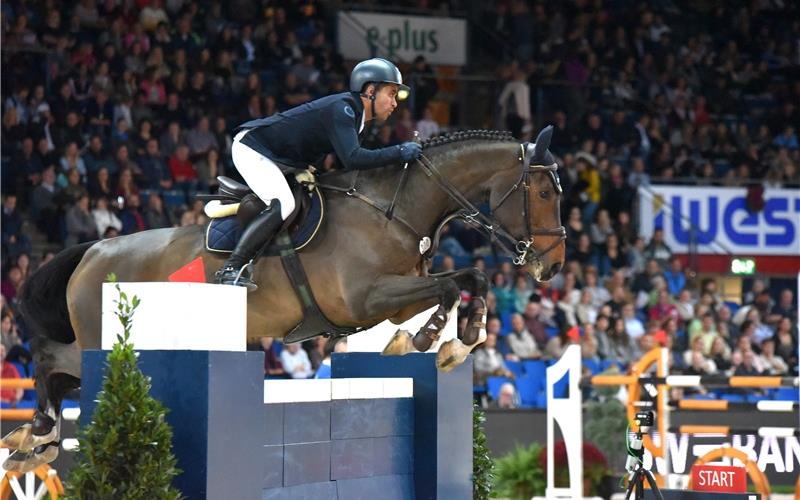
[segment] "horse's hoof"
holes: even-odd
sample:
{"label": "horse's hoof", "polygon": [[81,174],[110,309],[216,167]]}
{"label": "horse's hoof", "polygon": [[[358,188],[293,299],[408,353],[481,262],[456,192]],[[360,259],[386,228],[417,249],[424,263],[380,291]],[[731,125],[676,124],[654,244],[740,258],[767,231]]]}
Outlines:
{"label": "horse's hoof", "polygon": [[7,448],[24,452],[32,450],[35,446],[33,440],[31,430],[31,423],[20,426],[9,433],[0,440],[0,445]]}
{"label": "horse's hoof", "polygon": [[37,458],[35,453],[31,450],[26,452],[18,451],[13,452],[6,460],[3,464],[4,469],[9,472],[15,472],[21,474],[25,474],[35,469],[44,462],[42,462]]}
{"label": "horse's hoof", "polygon": [[39,466],[53,462],[57,457],[59,453],[59,445],[54,442],[38,446],[36,449],[24,452],[18,450],[10,455],[3,464],[3,468],[7,471],[25,474],[38,468]]}
{"label": "horse's hoof", "polygon": [[405,330],[398,329],[392,338],[382,352],[382,355],[391,355],[398,356],[407,354],[416,350],[413,345],[411,333]]}
{"label": "horse's hoof", "polygon": [[464,345],[459,339],[451,339],[443,344],[439,349],[437,355],[437,368],[441,371],[446,373],[463,363],[467,355],[471,352],[471,348]]}

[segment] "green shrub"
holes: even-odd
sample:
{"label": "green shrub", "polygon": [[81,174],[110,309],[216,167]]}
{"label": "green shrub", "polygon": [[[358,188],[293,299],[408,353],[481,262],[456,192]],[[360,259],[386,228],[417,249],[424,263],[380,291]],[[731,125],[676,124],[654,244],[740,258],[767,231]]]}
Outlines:
{"label": "green shrub", "polygon": [[[176,468],[176,460],[172,452],[172,432],[165,420],[166,411],[160,402],[150,396],[150,382],[137,367],[137,356],[128,340],[134,312],[140,301],[135,295],[131,300],[116,285],[120,296],[116,313],[123,327],[123,331],[107,358],[105,377],[91,423],[78,433],[79,453],[76,466],[72,471],[66,484],[67,494],[65,498],[81,500],[181,499],[180,491],[171,486],[172,479],[181,472]],[[109,281],[117,281],[113,275],[109,275]]]}

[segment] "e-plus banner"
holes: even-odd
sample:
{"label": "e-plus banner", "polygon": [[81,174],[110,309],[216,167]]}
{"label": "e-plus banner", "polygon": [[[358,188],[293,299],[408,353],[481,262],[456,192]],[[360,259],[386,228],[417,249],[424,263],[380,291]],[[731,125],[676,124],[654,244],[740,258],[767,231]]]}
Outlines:
{"label": "e-plus banner", "polygon": [[687,253],[693,245],[699,254],[766,255],[784,255],[795,256],[800,254],[800,189],[764,189],[763,208],[755,212],[750,212],[747,201],[748,189],[674,186],[654,186],[639,189],[639,205],[640,235],[648,242],[656,229],[663,229],[665,243],[676,253]]}
{"label": "e-plus banner", "polygon": [[466,65],[466,23],[464,19],[367,13],[350,11],[340,11],[338,15],[338,33],[339,51],[346,59],[363,59],[373,57],[383,57],[395,61],[412,61],[416,56],[423,55],[431,64],[456,65]]}

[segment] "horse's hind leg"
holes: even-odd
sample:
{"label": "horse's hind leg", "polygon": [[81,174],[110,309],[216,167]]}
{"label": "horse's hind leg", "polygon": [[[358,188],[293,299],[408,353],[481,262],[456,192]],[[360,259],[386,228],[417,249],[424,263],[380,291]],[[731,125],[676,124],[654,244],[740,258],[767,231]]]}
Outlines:
{"label": "horse's hind leg", "polygon": [[13,452],[2,466],[6,469],[24,473],[34,469],[42,464],[51,462],[58,456],[61,405],[65,394],[80,386],[80,349],[76,343],[64,344],[41,338],[36,339],[34,346],[34,359],[37,365],[35,381],[37,393],[37,408],[32,423],[23,425],[3,438],[3,444],[17,451]]}

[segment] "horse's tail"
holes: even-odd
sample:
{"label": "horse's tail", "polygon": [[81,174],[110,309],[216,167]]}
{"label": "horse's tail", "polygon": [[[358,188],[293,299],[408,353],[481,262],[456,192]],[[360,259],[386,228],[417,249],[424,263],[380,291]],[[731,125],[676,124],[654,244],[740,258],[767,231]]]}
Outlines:
{"label": "horse's tail", "polygon": [[70,322],[66,296],[67,285],[71,276],[87,251],[96,242],[89,242],[69,247],[61,252],[31,275],[25,282],[20,292],[20,299],[19,310],[31,336],[43,336],[52,340],[67,344],[75,341],[75,335]]}

